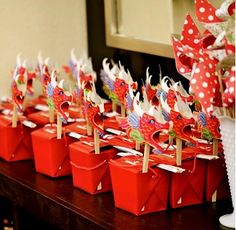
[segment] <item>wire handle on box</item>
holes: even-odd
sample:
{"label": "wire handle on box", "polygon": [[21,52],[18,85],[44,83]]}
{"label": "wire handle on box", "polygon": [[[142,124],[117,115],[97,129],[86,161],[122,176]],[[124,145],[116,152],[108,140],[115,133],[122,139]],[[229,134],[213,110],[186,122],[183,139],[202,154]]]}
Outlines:
{"label": "wire handle on box", "polygon": [[147,143],[145,143],[144,150],[143,165],[142,169],[142,173],[147,173],[148,171],[148,166],[150,151],[150,145]]}
{"label": "wire handle on box", "polygon": [[70,162],[71,165],[78,169],[86,170],[90,171],[88,170],[94,170],[108,163],[107,159],[106,161],[105,159],[104,161],[92,167],[90,167],[80,166],[71,161]]}
{"label": "wire handle on box", "polygon": [[177,146],[176,153],[176,164],[177,166],[181,166],[182,162],[182,139],[181,139],[177,137],[176,138],[176,148]]}

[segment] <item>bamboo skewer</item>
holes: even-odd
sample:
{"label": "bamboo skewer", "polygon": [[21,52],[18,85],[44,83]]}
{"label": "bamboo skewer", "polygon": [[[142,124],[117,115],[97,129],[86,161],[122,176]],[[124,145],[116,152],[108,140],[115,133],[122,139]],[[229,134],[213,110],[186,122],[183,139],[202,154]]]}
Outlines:
{"label": "bamboo skewer", "polygon": [[22,106],[22,110],[25,111],[28,100],[27,97],[27,93],[24,97],[24,100]]}
{"label": "bamboo skewer", "polygon": [[61,115],[59,114],[57,114],[57,139],[61,139],[62,135],[62,124]]}
{"label": "bamboo skewer", "polygon": [[170,135],[169,138],[169,144],[173,144],[173,141],[174,137]]}
{"label": "bamboo skewer", "polygon": [[94,142],[95,154],[100,154],[100,140],[99,136],[98,131],[95,127],[94,129]]}
{"label": "bamboo skewer", "polygon": [[176,165],[179,166],[182,164],[182,140],[180,138],[176,137]]}
{"label": "bamboo skewer", "polygon": [[[98,131],[95,127],[94,129],[94,142],[95,154],[100,154],[100,140],[99,136]],[[97,191],[101,190],[102,188],[102,182],[100,181],[97,187]]]}
{"label": "bamboo skewer", "polygon": [[219,143],[218,139],[214,138],[213,139],[213,155],[216,156],[218,155],[218,141]]}
{"label": "bamboo skewer", "polygon": [[13,110],[12,121],[12,126],[13,128],[17,127],[18,114],[17,113],[17,106],[14,102],[13,106]]}
{"label": "bamboo skewer", "polygon": [[[181,166],[182,164],[182,144],[183,142],[181,141],[183,140],[177,137],[176,138],[176,164],[177,166]],[[182,203],[182,196],[181,196],[178,201],[177,203],[180,204]]]}
{"label": "bamboo skewer", "polygon": [[117,104],[113,101],[112,102],[112,112],[116,112],[117,108]]}
{"label": "bamboo skewer", "polygon": [[143,165],[142,169],[142,173],[147,173],[148,171],[148,166],[150,151],[150,145],[147,143],[145,143],[144,150]]}
{"label": "bamboo skewer", "polygon": [[[219,140],[215,138],[213,138],[213,155],[216,156],[218,155],[218,144]],[[215,191],[212,195],[212,200],[211,198],[212,202],[216,202],[217,198],[217,190],[215,190]]]}
{"label": "bamboo skewer", "polygon": [[12,128],[16,128],[17,126],[17,115],[18,117],[17,112],[17,107],[15,103],[13,103],[13,107],[12,122]]}
{"label": "bamboo skewer", "polygon": [[89,121],[88,120],[89,119],[85,119],[87,120],[87,124],[86,123],[87,127],[87,135],[90,136],[92,135],[92,127]]}
{"label": "bamboo skewer", "polygon": [[49,123],[54,123],[54,119],[55,121],[54,116],[55,113],[54,108],[53,110],[50,106],[49,108]]}
{"label": "bamboo skewer", "polygon": [[121,117],[125,117],[126,114],[125,107],[122,103],[121,105]]}
{"label": "bamboo skewer", "polygon": [[[223,93],[224,91],[221,77],[219,73],[217,74],[218,76],[219,85],[220,87],[220,91],[222,103],[223,105]],[[222,107],[223,111],[223,116],[227,116],[227,110],[224,106]]]}
{"label": "bamboo skewer", "polygon": [[135,149],[138,150],[140,150],[140,143],[136,141],[135,145]]}

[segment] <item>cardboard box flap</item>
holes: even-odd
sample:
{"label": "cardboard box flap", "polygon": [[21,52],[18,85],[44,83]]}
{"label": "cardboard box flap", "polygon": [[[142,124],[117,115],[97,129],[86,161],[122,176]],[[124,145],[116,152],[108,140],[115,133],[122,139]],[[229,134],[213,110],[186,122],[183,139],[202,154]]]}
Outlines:
{"label": "cardboard box flap", "polygon": [[[44,126],[44,127],[37,130],[33,132],[32,131],[32,135],[40,136],[41,137],[47,139],[52,139],[57,137],[57,125],[55,124],[48,124]],[[65,134],[67,133],[65,128],[63,126],[62,133]],[[63,139],[63,136],[62,137]]]}
{"label": "cardboard box flap", "polygon": [[[74,144],[70,147],[73,148],[78,149],[83,152],[89,154],[94,153],[95,149],[93,137],[89,137],[85,136],[87,137],[82,137],[81,136],[80,141],[73,143]],[[100,139],[100,149],[103,149],[111,147],[111,146],[109,142],[110,141],[107,141]]]}
{"label": "cardboard box flap", "polygon": [[67,126],[66,125],[66,130],[71,132],[75,132],[83,135],[87,135],[87,130],[86,121],[83,119],[80,120],[82,121],[78,121],[74,123]]}
{"label": "cardboard box flap", "polygon": [[[12,124],[12,117],[9,115],[0,115],[0,126],[4,127],[9,126]],[[24,116],[18,116],[18,121],[22,121],[26,119]]]}
{"label": "cardboard box flap", "polygon": [[[114,160],[110,160],[110,162],[108,163],[113,164],[119,166],[135,173],[140,173],[142,172],[143,158],[144,157],[138,156],[125,156]],[[150,156],[149,161],[149,167],[150,167],[154,166],[158,164],[158,162]]]}
{"label": "cardboard box flap", "polygon": [[32,113],[28,115],[28,118],[34,122],[38,124],[42,124],[44,125],[48,123],[49,123],[49,115],[48,111],[41,111],[33,113]]}

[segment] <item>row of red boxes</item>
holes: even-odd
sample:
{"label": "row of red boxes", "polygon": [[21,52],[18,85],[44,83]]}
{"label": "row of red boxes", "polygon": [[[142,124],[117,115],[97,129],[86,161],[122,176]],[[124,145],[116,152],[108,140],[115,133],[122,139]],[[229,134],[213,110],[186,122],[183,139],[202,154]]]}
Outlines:
{"label": "row of red boxes", "polygon": [[[157,167],[157,165],[160,161],[156,154],[151,154],[150,157],[149,169],[147,173],[142,173],[142,156],[129,156],[121,157],[117,156],[117,150],[113,146],[119,144],[124,144],[125,142],[118,139],[101,141],[100,150],[100,154],[95,154],[93,142],[93,138],[85,136],[86,131],[80,123],[74,123],[63,128],[63,139],[57,139],[56,134],[56,124],[41,125],[36,128],[30,128],[23,125],[20,121],[15,129],[11,127],[11,120],[8,116],[0,115],[0,157],[8,162],[21,160],[34,159],[36,172],[52,177],[58,177],[72,175],[74,186],[92,194],[111,191],[113,190],[115,206],[132,213],[136,215],[140,215],[165,210],[170,207],[174,208],[197,204],[200,204],[206,201],[211,201],[213,195],[217,189],[217,199],[222,199],[230,196],[225,168],[224,159],[220,158],[216,160],[207,160],[192,158],[187,158],[183,161],[181,167],[186,170],[181,173],[172,173]],[[72,131],[81,132],[84,136],[78,140],[68,135]]]}

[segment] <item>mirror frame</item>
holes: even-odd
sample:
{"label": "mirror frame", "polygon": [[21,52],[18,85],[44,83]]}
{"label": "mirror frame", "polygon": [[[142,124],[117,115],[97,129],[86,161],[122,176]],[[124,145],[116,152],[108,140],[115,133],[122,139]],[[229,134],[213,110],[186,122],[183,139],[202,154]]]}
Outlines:
{"label": "mirror frame", "polygon": [[[126,50],[134,51],[151,54],[170,58],[174,58],[174,55],[172,45],[169,45],[161,43],[148,41],[143,40],[134,38],[120,34],[117,31],[117,16],[119,12],[118,11],[117,1],[115,0],[104,0],[105,21],[106,41],[106,45],[112,47],[118,48]],[[171,8],[171,12],[173,12],[173,9]]]}

